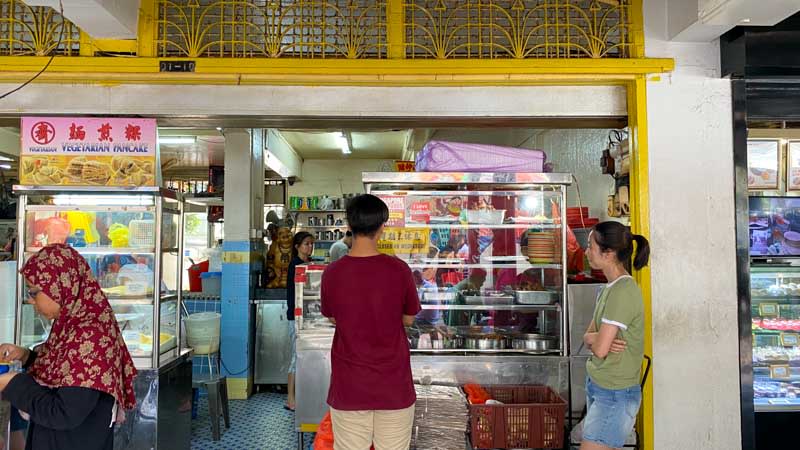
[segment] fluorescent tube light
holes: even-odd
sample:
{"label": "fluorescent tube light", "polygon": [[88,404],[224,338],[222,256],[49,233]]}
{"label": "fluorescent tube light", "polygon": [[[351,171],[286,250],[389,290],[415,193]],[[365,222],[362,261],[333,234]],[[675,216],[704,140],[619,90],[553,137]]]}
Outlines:
{"label": "fluorescent tube light", "polygon": [[340,147],[343,154],[351,154],[351,150],[349,146],[347,138],[342,134],[340,133],[336,138],[337,142]]}
{"label": "fluorescent tube light", "polygon": [[196,137],[192,136],[165,136],[158,139],[159,144],[194,144],[196,141]]}
{"label": "fluorescent tube light", "polygon": [[0,164],[0,169],[6,170],[10,170],[11,169],[11,165],[7,164]]}

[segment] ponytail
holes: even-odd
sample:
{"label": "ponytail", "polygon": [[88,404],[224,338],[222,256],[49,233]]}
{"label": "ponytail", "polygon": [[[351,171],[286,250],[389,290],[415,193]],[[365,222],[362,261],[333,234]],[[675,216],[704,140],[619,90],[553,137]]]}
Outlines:
{"label": "ponytail", "polygon": [[633,266],[636,270],[640,270],[646,266],[649,261],[650,249],[648,240],[644,236],[633,234],[632,237],[636,244],[636,249],[634,258],[633,262]]}
{"label": "ponytail", "polygon": [[[613,251],[620,263],[622,264],[626,271],[631,272],[631,266],[637,270],[640,270],[648,264],[650,251],[649,242],[645,237],[631,233],[629,228],[617,222],[611,221],[599,223],[593,227],[593,238],[597,243],[602,251]],[[634,249],[634,241],[636,245]]]}

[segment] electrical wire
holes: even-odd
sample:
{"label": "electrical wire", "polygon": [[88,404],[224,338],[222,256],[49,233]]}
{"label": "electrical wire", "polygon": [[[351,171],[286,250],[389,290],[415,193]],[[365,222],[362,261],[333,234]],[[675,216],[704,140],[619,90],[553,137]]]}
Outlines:
{"label": "electrical wire", "polygon": [[61,26],[57,43],[53,48],[51,57],[45,65],[39,72],[19,86],[1,95],[0,96],[0,100],[1,100],[22,89],[35,80],[47,70],[53,61],[56,55],[56,52],[60,46],[65,32],[66,21],[63,12],[63,5],[62,0],[59,0],[59,4],[61,19]]}

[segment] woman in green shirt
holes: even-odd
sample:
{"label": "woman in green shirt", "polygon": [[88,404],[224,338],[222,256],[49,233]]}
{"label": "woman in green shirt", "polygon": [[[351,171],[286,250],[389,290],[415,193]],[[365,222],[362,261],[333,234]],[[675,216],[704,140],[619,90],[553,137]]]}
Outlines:
{"label": "woman in green shirt", "polygon": [[637,271],[647,265],[649,257],[649,243],[643,236],[632,234],[628,227],[616,222],[604,222],[595,226],[590,235],[587,256],[592,269],[602,270],[608,283],[599,296],[592,321],[584,336],[584,342],[593,354],[587,362],[587,413],[584,423],[581,450],[601,450],[622,448],[632,429],[641,403],[640,373],[644,350],[644,314],[642,294],[634,279],[630,275],[632,265]]}

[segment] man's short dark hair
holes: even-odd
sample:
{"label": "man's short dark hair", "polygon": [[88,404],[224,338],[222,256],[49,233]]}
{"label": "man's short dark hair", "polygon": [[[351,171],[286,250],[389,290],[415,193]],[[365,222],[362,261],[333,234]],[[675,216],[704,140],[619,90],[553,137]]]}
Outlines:
{"label": "man's short dark hair", "polygon": [[379,228],[388,221],[389,215],[389,210],[385,203],[379,198],[370,194],[362,194],[350,199],[347,206],[346,213],[348,224],[354,236],[360,236],[374,237]]}

